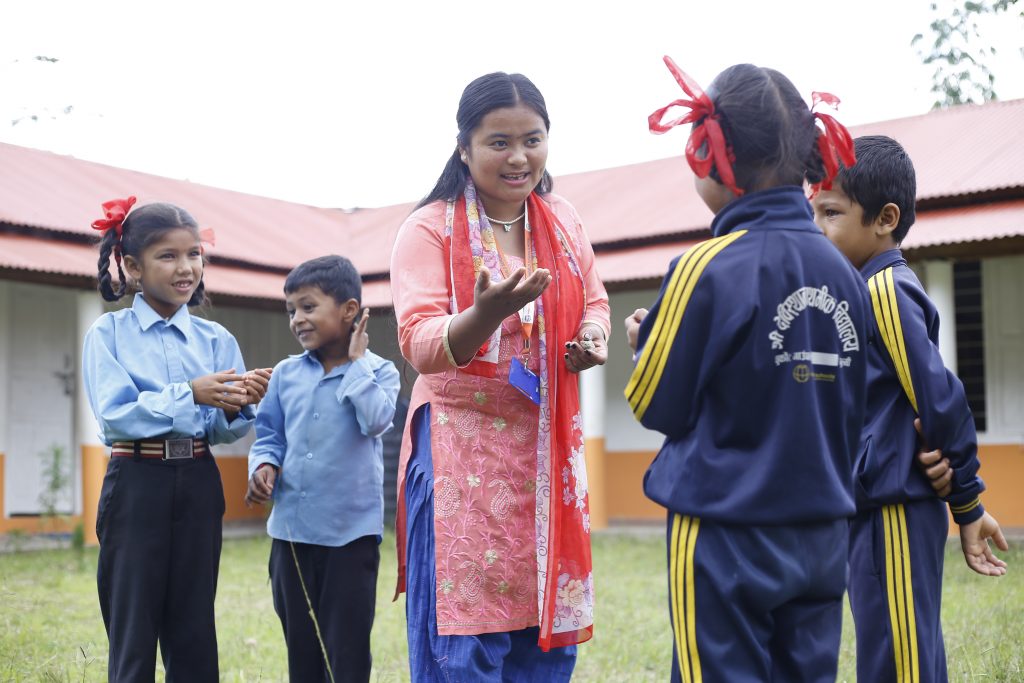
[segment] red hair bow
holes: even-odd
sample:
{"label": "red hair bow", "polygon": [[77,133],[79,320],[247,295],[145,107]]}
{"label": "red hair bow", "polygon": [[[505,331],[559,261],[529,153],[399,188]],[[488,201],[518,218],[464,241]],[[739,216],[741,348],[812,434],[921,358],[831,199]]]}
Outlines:
{"label": "red hair bow", "polygon": [[215,231],[211,228],[204,228],[199,230],[199,236],[202,250],[204,254],[207,247],[211,248],[215,246]]}
{"label": "red hair bow", "polygon": [[839,98],[830,93],[814,91],[812,95],[812,104],[811,109],[815,118],[823,124],[824,130],[819,132],[817,143],[825,167],[826,175],[822,182],[814,185],[812,189],[812,196],[817,193],[820,189],[831,190],[833,180],[839,172],[839,161],[848,168],[853,166],[856,162],[854,143],[848,130],[831,115],[813,111],[820,104],[825,104],[837,110],[840,102]]}
{"label": "red hair bow", "polygon": [[115,199],[102,204],[106,218],[94,220],[91,227],[104,233],[112,228],[115,230],[119,240],[122,234],[122,226],[127,214],[131,208],[136,202],[136,196],[130,196],[125,199]]}
{"label": "red hair bow", "polygon": [[[648,118],[651,133],[662,134],[679,125],[696,122],[686,145],[686,159],[696,175],[701,178],[707,177],[713,168],[717,169],[721,182],[737,196],[743,195],[743,190],[736,185],[732,164],[735,159],[733,152],[727,143],[712,100],[691,77],[681,70],[668,55],[663,60],[677,82],[690,99],[678,99],[652,113]],[[690,112],[667,123],[662,122],[663,117],[674,106],[689,108]],[[697,154],[706,143],[708,151],[702,159]]]}
{"label": "red hair bow", "polygon": [[93,229],[101,231],[105,235],[110,228],[115,230],[117,237],[117,242],[114,246],[113,253],[119,268],[121,263],[121,252],[120,243],[122,235],[123,223],[130,209],[136,202],[136,196],[130,196],[124,199],[114,199],[102,204],[106,218],[95,220],[92,224]]}

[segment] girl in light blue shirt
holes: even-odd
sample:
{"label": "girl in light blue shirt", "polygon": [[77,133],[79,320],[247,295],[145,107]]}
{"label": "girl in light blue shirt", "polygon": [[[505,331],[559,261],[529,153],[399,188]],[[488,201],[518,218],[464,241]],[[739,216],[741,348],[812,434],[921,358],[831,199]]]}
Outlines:
{"label": "girl in light blue shirt", "polygon": [[[254,419],[254,406],[265,393],[270,374],[266,369],[246,373],[237,341],[221,324],[190,315],[188,308],[205,302],[203,279],[204,259],[198,224],[184,209],[156,202],[132,210],[135,197],[104,203],[105,217],[92,225],[102,232],[98,274],[100,293],[106,301],[118,301],[133,288],[138,289],[131,307],[102,315],[86,333],[83,352],[83,379],[103,441],[112,451],[100,498],[96,527],[100,545],[98,576],[99,601],[109,642],[108,677],[111,682],[153,680],[158,640],[167,681],[211,682],[219,680],[214,612],[214,601],[219,564],[224,497],[219,472],[209,446],[232,442],[248,432]],[[119,274],[116,289],[109,270],[112,256]]]}

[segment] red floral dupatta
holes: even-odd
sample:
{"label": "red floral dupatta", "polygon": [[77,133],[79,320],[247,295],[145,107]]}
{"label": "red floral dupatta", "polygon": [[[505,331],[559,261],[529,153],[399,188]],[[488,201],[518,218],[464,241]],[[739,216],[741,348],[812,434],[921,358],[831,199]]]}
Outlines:
{"label": "red floral dupatta", "polygon": [[[527,206],[533,253],[525,255],[536,267],[550,270],[553,280],[537,304],[537,327],[539,335],[541,400],[538,426],[536,523],[540,646],[545,650],[590,640],[593,627],[593,591],[589,520],[578,382],[577,376],[566,369],[563,357],[566,343],[575,339],[584,315],[587,298],[579,260],[563,227],[545,201],[534,192],[528,197]],[[476,275],[492,256],[484,245],[494,239],[482,240],[475,190],[470,184],[464,196],[448,207],[454,210],[451,232],[444,239],[453,314],[472,305]],[[497,377],[497,342],[492,337],[463,371],[488,377]]]}

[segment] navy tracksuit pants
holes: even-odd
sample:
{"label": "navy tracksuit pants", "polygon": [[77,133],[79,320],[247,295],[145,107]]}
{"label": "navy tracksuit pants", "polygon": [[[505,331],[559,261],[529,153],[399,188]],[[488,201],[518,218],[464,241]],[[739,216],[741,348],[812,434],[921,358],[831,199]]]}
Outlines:
{"label": "navy tracksuit pants", "polygon": [[814,524],[779,526],[748,526],[728,525],[669,512],[668,527],[669,600],[674,639],[673,682],[804,681],[835,682],[842,625],[842,600],[846,583],[848,524],[846,519]]}
{"label": "navy tracksuit pants", "polygon": [[889,505],[859,513],[851,523],[849,596],[855,624],[857,647],[857,680],[877,683],[912,681],[943,682],[947,680],[946,661],[940,619],[944,549],[948,531],[948,518],[945,504],[937,498]]}

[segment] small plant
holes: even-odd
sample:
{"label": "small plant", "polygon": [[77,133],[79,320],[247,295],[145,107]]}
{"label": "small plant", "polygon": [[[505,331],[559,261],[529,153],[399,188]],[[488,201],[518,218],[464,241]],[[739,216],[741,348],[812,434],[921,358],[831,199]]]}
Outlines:
{"label": "small plant", "polygon": [[57,519],[61,519],[65,516],[58,512],[58,507],[64,498],[71,483],[68,464],[68,458],[63,447],[57,444],[53,444],[39,455],[43,461],[42,474],[43,489],[38,498],[40,504],[43,510],[42,517],[42,526],[53,528]]}

